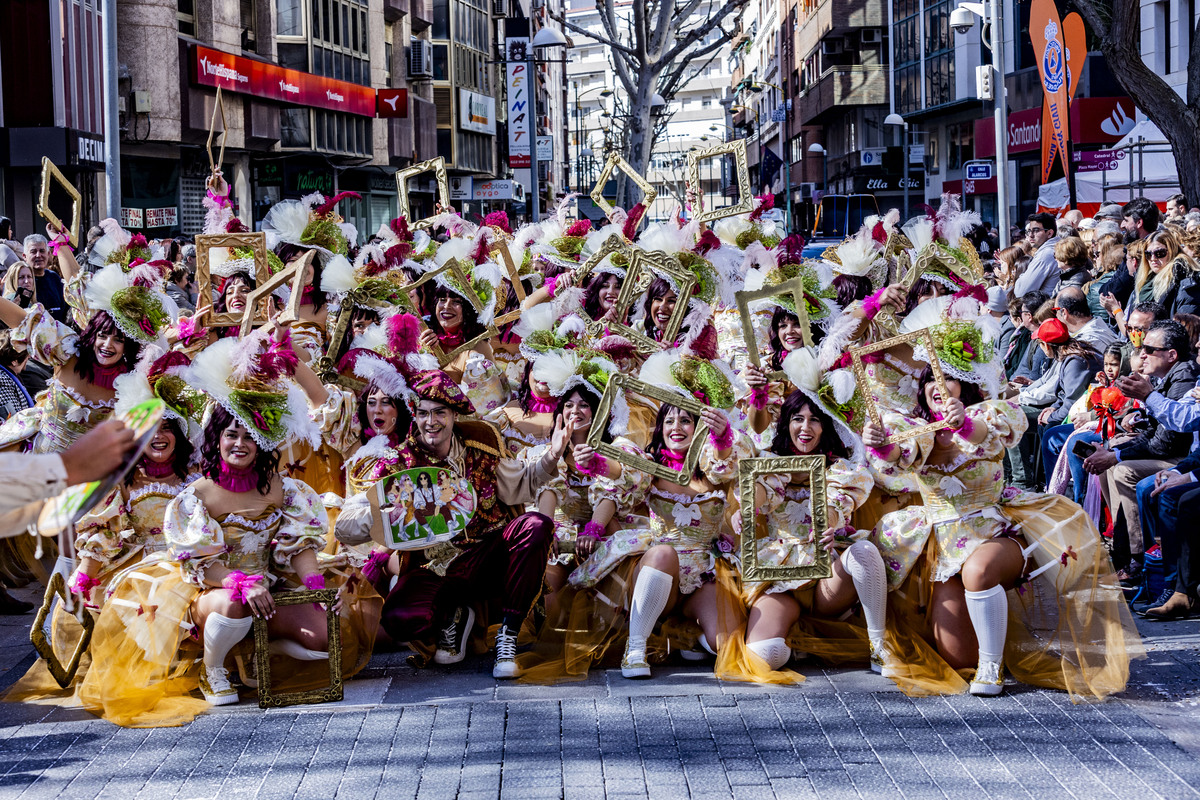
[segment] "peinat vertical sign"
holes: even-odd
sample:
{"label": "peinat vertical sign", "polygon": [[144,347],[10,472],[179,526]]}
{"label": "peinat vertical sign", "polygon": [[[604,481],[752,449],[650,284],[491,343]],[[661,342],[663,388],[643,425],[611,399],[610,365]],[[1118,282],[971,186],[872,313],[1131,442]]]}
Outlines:
{"label": "peinat vertical sign", "polygon": [[529,168],[531,164],[531,146],[529,134],[529,115],[533,113],[531,77],[528,72],[528,54],[529,40],[527,36],[505,38],[509,164],[510,168]]}

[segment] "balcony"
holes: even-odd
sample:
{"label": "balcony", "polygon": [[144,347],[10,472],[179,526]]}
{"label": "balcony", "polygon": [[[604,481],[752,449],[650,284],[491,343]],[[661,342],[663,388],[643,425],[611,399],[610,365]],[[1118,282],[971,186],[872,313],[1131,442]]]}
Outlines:
{"label": "balcony", "polygon": [[409,7],[410,21],[412,32],[415,34],[425,30],[431,26],[432,22],[432,0],[409,0]]}
{"label": "balcony", "polygon": [[383,11],[385,20],[389,22],[393,22],[409,14],[410,12],[410,0],[383,0]]}
{"label": "balcony", "polygon": [[826,123],[828,113],[844,106],[858,106],[883,104],[887,102],[886,69],[881,66],[848,65],[827,68],[817,81],[800,94],[796,106],[796,118],[800,125],[813,125]]}
{"label": "balcony", "polygon": [[795,44],[797,56],[802,59],[819,47],[821,39],[832,33],[845,33],[855,28],[885,26],[887,21],[885,3],[891,0],[825,0],[812,13],[800,20],[796,33]]}

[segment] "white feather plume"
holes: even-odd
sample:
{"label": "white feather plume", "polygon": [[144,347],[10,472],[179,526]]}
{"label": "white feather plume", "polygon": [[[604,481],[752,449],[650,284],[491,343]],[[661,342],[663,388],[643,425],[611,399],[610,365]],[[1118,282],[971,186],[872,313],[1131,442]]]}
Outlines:
{"label": "white feather plume", "polygon": [[104,233],[95,243],[89,255],[89,262],[97,266],[103,266],[112,254],[126,247],[132,239],[131,234],[123,229],[115,219],[107,218],[98,223]]}
{"label": "white feather plume", "polygon": [[360,334],[354,337],[351,343],[351,349],[365,349],[383,352],[387,345],[388,337],[385,320],[370,325]]}
{"label": "white feather plume", "polygon": [[903,228],[904,233],[913,245],[912,251],[914,255],[921,253],[933,240],[933,230],[934,224],[932,220],[926,217],[921,217],[909,221]]}
{"label": "white feather plume", "polygon": [[726,217],[715,222],[713,226],[714,233],[724,242],[735,245],[738,235],[751,229],[752,223],[743,215]]}
{"label": "white feather plume", "polygon": [[671,367],[681,359],[678,351],[672,349],[660,351],[649,356],[643,364],[638,375],[638,379],[648,384],[674,392],[681,395],[688,396],[687,392],[677,383],[671,372]]}
{"label": "white feather plume", "polygon": [[383,258],[382,252],[377,246],[367,245],[360,253],[353,265],[345,256],[339,255],[334,256],[323,266],[320,287],[323,292],[330,294],[343,294],[352,290],[356,287],[357,283],[355,276],[356,266],[361,264],[368,256],[376,256],[382,264]]}
{"label": "white feather plume", "polygon": [[536,331],[552,330],[557,319],[556,311],[552,303],[541,303],[523,311],[520,317],[512,329],[513,333],[523,338],[528,338]]}
{"label": "white feather plume", "polygon": [[265,234],[267,248],[273,250],[282,242],[299,244],[304,231],[308,224],[311,204],[305,204],[309,197],[299,201],[282,201],[275,204],[268,212],[262,223],[262,229]]}
{"label": "white feather plume", "polygon": [[576,315],[572,314],[562,318],[560,323],[556,332],[559,337],[582,336],[586,334],[586,326],[582,319]]}
{"label": "white feather plume", "polygon": [[835,403],[844,404],[851,400],[857,388],[857,382],[852,372],[847,369],[838,369],[826,373],[826,379],[832,390]]}
{"label": "white feather plume", "polygon": [[383,390],[389,397],[402,399],[405,403],[409,402],[411,394],[410,388],[401,374],[394,366],[383,359],[370,356],[357,358],[354,368],[355,374]]}
{"label": "white feather plume", "polygon": [[538,356],[533,362],[530,374],[531,378],[547,384],[551,395],[555,397],[561,397],[566,388],[568,381],[577,373],[581,361],[580,357],[571,351],[559,350],[552,350]]}
{"label": "white feather plume", "polygon": [[435,265],[440,266],[452,259],[470,259],[473,247],[473,242],[465,238],[453,238],[440,245],[434,258]]}
{"label": "white feather plume", "polygon": [[952,296],[945,295],[940,297],[931,298],[921,303],[906,316],[900,326],[900,333],[908,333],[922,330],[939,324],[943,321],[945,312],[953,300]]}
{"label": "white feather plume", "polygon": [[114,263],[107,266],[92,275],[85,291],[85,296],[89,309],[112,312],[112,298],[116,292],[129,287],[129,281],[119,264]]}
{"label": "white feather plume", "polygon": [[662,223],[652,224],[644,230],[638,238],[638,246],[647,251],[659,251],[672,254],[690,249],[693,240],[689,236],[685,229],[681,229],[672,223]]}
{"label": "white feather plume", "polygon": [[[132,408],[141,403],[154,398],[153,391],[141,369],[120,374],[115,380],[113,386],[116,392],[116,398],[113,410],[113,415],[119,417],[128,413]],[[165,412],[174,417],[174,415],[168,408]]]}
{"label": "white feather plume", "polygon": [[808,347],[802,347],[794,350],[785,357],[782,367],[790,382],[811,397],[815,397],[820,387],[821,376],[823,372],[815,354]]}
{"label": "white feather plume", "polygon": [[843,274],[859,277],[866,276],[882,254],[876,247],[875,242],[871,237],[870,230],[865,227],[854,236],[836,248],[836,252],[841,265],[833,269]]}
{"label": "white feather plume", "polygon": [[940,222],[942,234],[950,245],[957,247],[958,241],[974,228],[982,224],[981,216],[976,212],[961,210],[960,195],[947,193],[942,195],[942,201],[937,214]]}
{"label": "white feather plume", "polygon": [[756,241],[749,244],[744,250],[745,266],[747,273],[753,268],[759,269],[765,274],[775,269],[778,265],[778,258],[775,252],[766,248],[761,242]]}

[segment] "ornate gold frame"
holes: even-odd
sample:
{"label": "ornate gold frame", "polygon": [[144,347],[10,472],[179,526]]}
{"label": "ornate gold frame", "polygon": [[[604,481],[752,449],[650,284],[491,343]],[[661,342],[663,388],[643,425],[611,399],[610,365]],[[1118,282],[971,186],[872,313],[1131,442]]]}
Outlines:
{"label": "ornate gold frame", "polygon": [[661,404],[676,406],[698,417],[706,405],[695,399],[639,380],[627,375],[618,374],[610,377],[595,415],[596,422],[592,423],[587,442],[597,453],[620,463],[624,466],[685,486],[690,483],[707,435],[708,427],[702,420],[697,422],[694,438],[685,458],[683,470],[677,471],[644,457],[635,456],[609,443],[602,441],[603,433],[608,427],[614,402],[618,391],[624,390],[627,398],[629,394],[641,395],[657,401]]}
{"label": "ornate gold frame", "polygon": [[603,195],[604,186],[614,173],[619,169],[643,191],[644,196],[641,202],[648,211],[658,195],[657,189],[641,175],[635,171],[629,163],[617,152],[610,153],[597,182],[594,186],[589,196],[608,218],[616,207],[608,202]]}
{"label": "ornate gold frame", "polygon": [[[195,236],[196,258],[196,277],[198,285],[198,297],[203,298],[211,298],[213,292],[209,252],[212,248],[219,247],[235,248],[240,247],[248,247],[252,249],[254,257],[256,285],[261,285],[270,280],[265,234],[261,232],[253,233],[223,234],[207,235],[203,234]],[[210,310],[197,322],[207,327],[232,327],[241,325],[244,314],[226,312],[220,314]],[[246,309],[253,309],[252,305],[248,303]]]}
{"label": "ornate gold frame", "polygon": [[[227,131],[227,125],[221,87],[219,85],[216,90],[215,102],[206,143],[206,149],[210,165],[210,171],[214,174],[220,169],[223,162],[226,147]],[[219,116],[221,123],[221,138],[219,154],[215,161],[212,150],[213,140],[216,133],[216,122]]]}
{"label": "ornate gold frame", "polygon": [[399,211],[399,215],[408,220],[414,230],[430,227],[431,223],[427,220],[415,221],[411,219],[411,211],[407,183],[408,179],[430,171],[434,172],[439,200],[439,205],[443,208],[450,208],[451,201],[445,162],[444,158],[440,156],[399,170],[395,174]]}
{"label": "ornate gold frame", "polygon": [[[624,254],[628,262],[631,255],[631,247],[620,235],[613,234],[606,239],[597,251],[587,258],[574,273],[574,286],[583,289],[593,271],[609,256],[615,254]],[[572,312],[581,318],[585,324],[585,333],[588,338],[594,340],[603,338],[605,323],[599,320],[592,319],[583,308],[581,303],[580,308]],[[630,271],[628,265],[625,269],[627,279]]]}
{"label": "ornate gold frame", "polygon": [[[420,308],[415,307],[410,296],[410,292],[437,278],[445,272],[449,272],[464,290],[467,296],[467,300],[478,314],[483,308],[483,303],[475,291],[470,280],[457,259],[450,259],[440,267],[433,268],[423,273],[417,280],[399,287],[400,295],[400,305],[417,317],[422,330],[429,329],[423,319]],[[436,344],[431,351],[438,360],[439,366],[443,367],[452,361],[460,354],[474,348],[477,343],[488,340],[499,333],[495,323],[487,326],[481,334],[465,342],[447,354]]]}
{"label": "ornate gold frame", "polygon": [[[760,351],[753,325],[753,314],[750,307],[752,303],[791,293],[796,304],[796,314],[800,321],[804,346],[809,347],[813,346],[811,323],[808,317],[802,278],[798,277],[776,285],[755,290],[743,290],[735,293],[742,326],[742,335],[747,347],[749,362],[758,368],[762,368]],[[786,375],[781,369],[768,374],[768,379],[772,381],[786,380]]]}
{"label": "ornate gold frame", "polygon": [[[506,314],[497,314],[493,323],[498,327],[513,322],[520,318],[522,311],[521,307],[527,296],[524,286],[521,281],[518,268],[514,263],[506,241],[497,241],[491,248],[489,253],[493,259],[499,263],[510,287],[509,291],[514,292],[518,302],[515,310]],[[499,311],[499,293],[497,299],[497,311]]]}
{"label": "ornate gold frame", "polygon": [[626,276],[616,303],[614,317],[618,320],[627,320],[635,302],[649,287],[653,280],[653,271],[664,273],[676,283],[678,298],[672,316],[663,332],[661,341],[656,341],[624,322],[608,322],[608,327],[612,332],[627,337],[641,354],[651,354],[673,345],[687,315],[689,302],[698,279],[693,273],[681,266],[674,257],[666,253],[633,248]]}
{"label": "ornate gold frame", "polygon": [[[741,521],[741,569],[743,582],[807,580],[827,578],[833,574],[830,555],[819,543],[820,536],[827,527],[826,506],[825,456],[792,456],[751,458],[739,460],[738,474]],[[807,473],[809,477],[811,514],[813,522],[810,530],[816,554],[816,563],[806,566],[774,566],[758,564],[757,521],[761,517],[755,503],[759,476],[781,473]]]}
{"label": "ornate gold frame", "polygon": [[[78,247],[81,211],[81,195],[78,189],[72,185],[48,157],[43,157],[41,189],[37,205],[37,212],[57,230],[66,232],[72,247]],[[72,199],[72,219],[69,228],[63,224],[62,220],[51,210],[49,201],[51,182],[57,182]]]}
{"label": "ornate gold frame", "polygon": [[263,310],[269,321],[269,299],[275,290],[290,283],[290,292],[287,305],[278,318],[278,322],[285,323],[299,321],[302,295],[305,287],[304,282],[305,268],[310,265],[315,255],[315,251],[309,249],[305,254],[288,265],[278,273],[256,287],[247,297],[247,305],[242,318],[239,334],[243,338],[250,333],[256,321],[255,308],[262,301],[267,300]]}
{"label": "ornate gold frame", "polygon": [[276,607],[314,603],[326,605],[330,683],[328,688],[300,692],[276,694],[271,691],[271,681],[268,625],[266,618],[254,617],[253,628],[255,644],[255,657],[258,685],[259,706],[264,709],[304,704],[312,704],[341,701],[344,696],[341,662],[342,657],[339,618],[334,606],[337,600],[337,589],[323,589],[279,593],[272,596]]}
{"label": "ornate gold frame", "polygon": [[693,218],[702,225],[724,218],[753,211],[754,197],[749,175],[748,159],[745,140],[740,139],[689,153],[688,158],[688,173],[691,186],[698,188],[702,185],[700,179],[700,162],[717,156],[730,155],[734,157],[739,199],[734,205],[708,211],[703,211],[703,192],[698,191],[696,197],[697,208]]}
{"label": "ornate gold frame", "polygon": [[45,592],[43,604],[37,614],[30,632],[30,641],[37,652],[45,661],[49,672],[61,688],[65,689],[73,683],[77,675],[82,656],[87,652],[93,632],[95,621],[91,613],[84,608],[80,619],[83,633],[66,667],[58,660],[51,641],[46,635],[44,627],[52,608],[55,595],[59,596],[64,602],[68,602],[65,579],[61,572],[56,572],[50,578]]}
{"label": "ornate gold frame", "polygon": [[[867,345],[852,347],[848,350],[853,362],[852,366],[858,387],[858,391],[862,394],[869,419],[876,424],[882,426],[882,418],[874,398],[870,391],[870,385],[863,361],[863,356],[902,344],[920,343],[925,347],[938,389],[942,397],[949,396],[940,362],[937,356],[932,335],[929,328],[898,335]],[[927,432],[940,430],[946,427],[945,421],[936,421],[913,427],[900,432],[892,432],[887,435],[884,444],[889,445],[913,438]]]}
{"label": "ornate gold frame", "polygon": [[324,354],[313,362],[312,369],[324,383],[337,383],[358,392],[365,385],[363,381],[343,376],[338,371],[337,356],[349,332],[354,313],[357,308],[369,306],[364,301],[364,294],[357,288],[343,296],[339,310],[331,330],[328,345]]}

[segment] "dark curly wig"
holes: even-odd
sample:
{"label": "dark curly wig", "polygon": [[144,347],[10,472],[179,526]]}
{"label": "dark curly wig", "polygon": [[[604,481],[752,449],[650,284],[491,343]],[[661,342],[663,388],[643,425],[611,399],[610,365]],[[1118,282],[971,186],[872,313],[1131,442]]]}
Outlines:
{"label": "dark curly wig", "polygon": [[[656,276],[648,288],[643,304],[644,319],[642,323],[642,327],[648,337],[657,340],[661,334],[656,327],[651,311],[653,302],[658,299],[664,298],[669,293],[675,293],[674,289],[666,279]],[[686,300],[677,296],[676,302],[686,302]]]}
{"label": "dark curly wig", "polygon": [[599,320],[605,312],[601,307],[600,295],[609,280],[617,281],[619,290],[621,279],[617,275],[610,273],[598,273],[590,279],[584,291],[583,306],[584,312],[594,320]]}
{"label": "dark curly wig", "polygon": [[779,334],[779,328],[785,321],[789,320],[799,325],[799,316],[782,306],[777,306],[771,320],[769,332],[769,343],[771,350],[771,355],[769,359],[769,366],[771,370],[776,371],[781,370],[783,361],[787,354],[784,348],[782,340]]}
{"label": "dark curly wig", "polygon": [[136,368],[141,346],[138,341],[124,335],[107,312],[99,311],[92,318],[78,337],[78,351],[74,367],[77,374],[89,383],[93,381],[98,363],[95,352],[96,341],[99,337],[114,334],[119,337],[124,344],[124,349],[121,361],[127,371],[132,371]]}
{"label": "dark curly wig", "polygon": [[[214,409],[210,419],[204,430],[200,461],[202,474],[215,482],[219,479],[221,462],[220,443],[224,431],[234,425],[243,424],[223,407],[218,405]],[[268,494],[273,479],[277,473],[280,458],[277,450],[266,450],[256,444],[256,454],[253,468],[257,477],[256,487],[259,493],[264,496]]]}
{"label": "dark curly wig", "polygon": [[[664,431],[665,418],[669,412],[678,407],[664,403],[660,408],[656,417],[654,428],[647,452],[651,459],[657,463],[663,463],[662,452],[666,449]],[[700,418],[683,409],[678,409],[692,418],[697,430],[702,423]],[[693,474],[693,478],[703,478],[698,462]]]}
{"label": "dark curly wig", "polygon": [[470,341],[484,332],[485,328],[479,323],[477,314],[472,304],[451,289],[441,286],[437,286],[432,295],[429,305],[429,327],[436,333],[440,335],[446,333],[437,318],[437,301],[444,297],[448,297],[460,301],[463,320],[461,330],[464,341]]}
{"label": "dark curly wig", "polygon": [[775,455],[784,457],[802,455],[795,449],[789,429],[791,420],[806,407],[819,421],[822,427],[822,432],[815,452],[808,455],[823,455],[827,457],[848,458],[849,452],[837,432],[833,419],[814,403],[801,391],[793,391],[785,400],[775,427],[774,436],[770,450]]}

